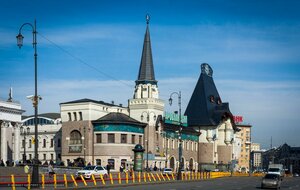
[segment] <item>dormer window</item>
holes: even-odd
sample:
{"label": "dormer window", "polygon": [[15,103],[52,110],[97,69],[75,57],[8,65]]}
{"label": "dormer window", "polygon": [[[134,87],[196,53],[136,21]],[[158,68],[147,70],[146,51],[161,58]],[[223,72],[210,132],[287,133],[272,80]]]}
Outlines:
{"label": "dormer window", "polygon": [[217,99],[217,104],[220,105],[222,104],[222,102],[219,96]]}
{"label": "dormer window", "polygon": [[212,95],[210,95],[209,99],[211,103],[214,103],[215,101],[214,96]]}

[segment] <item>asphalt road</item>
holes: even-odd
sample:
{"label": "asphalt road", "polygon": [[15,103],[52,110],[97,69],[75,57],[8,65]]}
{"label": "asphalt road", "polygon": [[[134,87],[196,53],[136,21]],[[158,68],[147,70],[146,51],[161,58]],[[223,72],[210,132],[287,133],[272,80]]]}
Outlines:
{"label": "asphalt road", "polygon": [[[225,178],[214,179],[201,181],[178,182],[163,184],[155,184],[141,185],[122,187],[113,187],[115,188],[107,187],[104,189],[108,190],[115,190],[119,189],[126,190],[255,190],[260,189],[261,179],[260,177],[229,177]],[[292,190],[300,190],[300,177],[292,177],[290,178],[285,178],[282,183],[281,189],[283,190],[287,189]]]}

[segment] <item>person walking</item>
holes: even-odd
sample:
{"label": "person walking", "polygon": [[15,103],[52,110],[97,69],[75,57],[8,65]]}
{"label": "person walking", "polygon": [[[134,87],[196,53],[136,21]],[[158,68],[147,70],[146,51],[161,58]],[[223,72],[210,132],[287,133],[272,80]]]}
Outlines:
{"label": "person walking", "polygon": [[55,174],[54,169],[52,164],[49,164],[48,166],[48,170],[49,178],[53,178],[51,177]]}
{"label": "person walking", "polygon": [[29,169],[30,169],[27,163],[25,163],[24,168],[24,173],[27,174],[29,173]]}
{"label": "person walking", "polygon": [[110,173],[110,168],[111,170],[110,164],[107,164],[106,168],[109,176]]}

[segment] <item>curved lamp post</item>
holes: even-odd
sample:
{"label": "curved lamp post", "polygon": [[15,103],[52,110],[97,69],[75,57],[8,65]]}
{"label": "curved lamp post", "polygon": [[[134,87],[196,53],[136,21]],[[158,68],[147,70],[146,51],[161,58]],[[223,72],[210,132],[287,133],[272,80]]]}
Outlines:
{"label": "curved lamp post", "polygon": [[181,91],[177,92],[175,92],[171,93],[169,100],[170,107],[172,104],[172,100],[173,102],[172,96],[176,94],[178,97],[179,114],[179,129],[178,133],[179,133],[178,137],[179,141],[179,165],[177,177],[177,180],[181,180],[181,170],[183,165],[182,160],[182,141],[181,136],[182,131],[181,114]]}
{"label": "curved lamp post", "polygon": [[33,97],[32,96],[32,101],[34,109],[35,115],[34,114],[35,122],[35,131],[34,140],[35,138],[34,145],[34,158],[32,174],[32,186],[39,186],[39,180],[38,151],[38,125],[37,121],[38,109],[38,102],[41,98],[41,97],[37,95],[37,40],[36,33],[37,35],[36,26],[36,19],[33,26],[31,23],[25,23],[22,25],[21,26],[19,30],[19,34],[16,36],[17,40],[17,44],[19,48],[21,48],[23,44],[23,36],[21,33],[23,27],[26,26],[30,26],[32,29],[33,39],[34,57],[35,77],[35,93]]}
{"label": "curved lamp post", "polygon": [[[148,162],[148,151],[149,147],[148,149],[149,143],[149,124],[148,124],[147,139],[145,140],[146,144],[146,153],[147,151],[146,158],[146,169],[148,172],[149,167]],[[152,113],[154,114],[153,119],[156,120],[156,116],[154,112],[150,111],[152,112],[148,112],[144,111],[141,113],[141,120],[145,119],[144,118],[144,113],[146,114],[147,122],[151,121],[150,120],[150,114]]]}

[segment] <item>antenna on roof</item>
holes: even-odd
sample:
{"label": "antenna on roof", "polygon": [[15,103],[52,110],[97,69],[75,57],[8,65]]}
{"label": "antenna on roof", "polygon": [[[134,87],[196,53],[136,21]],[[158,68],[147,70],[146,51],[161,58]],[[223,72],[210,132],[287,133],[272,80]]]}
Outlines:
{"label": "antenna on roof", "polygon": [[12,99],[12,97],[13,93],[12,95],[13,91],[12,93],[12,87],[10,87],[8,100],[6,101],[11,102],[12,102],[13,97]]}

